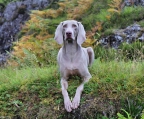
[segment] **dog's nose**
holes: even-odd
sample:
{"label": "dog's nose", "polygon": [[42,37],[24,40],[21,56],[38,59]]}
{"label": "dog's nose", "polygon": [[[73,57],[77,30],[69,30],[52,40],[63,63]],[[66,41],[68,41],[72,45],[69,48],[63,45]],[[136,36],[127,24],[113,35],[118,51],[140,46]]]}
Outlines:
{"label": "dog's nose", "polygon": [[70,32],[66,32],[67,37],[68,36],[71,36],[73,34]]}

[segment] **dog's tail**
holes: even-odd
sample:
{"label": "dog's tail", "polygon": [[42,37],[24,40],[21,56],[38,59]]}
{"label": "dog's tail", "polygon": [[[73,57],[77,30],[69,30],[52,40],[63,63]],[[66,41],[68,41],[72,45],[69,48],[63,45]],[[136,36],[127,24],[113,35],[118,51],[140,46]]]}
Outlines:
{"label": "dog's tail", "polygon": [[92,48],[90,46],[89,48],[88,46],[87,51],[89,58],[89,66],[91,66],[94,60],[94,56],[95,58],[94,53],[94,52]]}

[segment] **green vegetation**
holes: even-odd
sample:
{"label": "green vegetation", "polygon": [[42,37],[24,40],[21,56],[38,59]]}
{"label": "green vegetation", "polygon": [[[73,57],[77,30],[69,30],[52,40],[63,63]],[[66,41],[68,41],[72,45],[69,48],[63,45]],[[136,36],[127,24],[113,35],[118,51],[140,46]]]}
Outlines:
{"label": "green vegetation", "polygon": [[[48,67],[38,68],[39,67],[31,68],[30,67],[19,69],[1,69],[0,74],[1,78],[0,83],[1,83],[0,90],[1,95],[0,98],[1,99],[0,104],[1,105],[0,110],[1,115],[11,116],[18,115],[21,117],[28,117],[31,115],[35,117],[38,112],[38,117],[42,117],[45,115],[49,116],[52,114],[54,118],[58,118],[60,115],[64,117],[63,100],[61,93],[59,79],[60,77],[56,66],[52,66]],[[113,106],[116,105],[114,100],[118,100],[125,101],[126,98],[128,101],[133,101],[133,103],[131,102],[130,107],[124,108],[133,118],[136,116],[140,117],[144,106],[142,105],[144,94],[143,96],[144,86],[143,74],[144,70],[144,63],[139,62],[135,62],[113,61],[107,62],[99,60],[101,59],[96,59],[93,65],[90,69],[92,75],[92,79],[86,84],[82,97],[81,103],[81,107],[86,106],[86,102],[89,102],[89,97],[91,97],[91,100],[99,100],[100,97],[102,101],[106,100],[110,100],[104,104],[109,105],[111,104],[106,104],[111,102]],[[105,110],[101,110],[100,104],[101,102],[97,102],[98,104],[92,104],[91,105],[92,101],[83,114],[84,117],[86,113],[90,113],[91,107],[93,105],[93,108],[97,108],[95,117],[99,114],[107,110],[111,112],[105,112],[113,117],[116,115],[116,111],[120,111],[120,109],[116,110],[115,107],[112,111],[108,110],[108,107],[103,107]],[[76,78],[72,78],[74,79],[69,81],[69,87],[70,97],[73,98],[75,90],[79,83],[79,80],[73,80]],[[129,104],[123,102],[119,108],[123,108]],[[49,109],[49,113],[47,112],[40,112],[39,107],[42,110]],[[52,111],[56,111],[54,116]],[[89,116],[93,116],[92,112],[88,117]],[[135,106],[134,104],[139,103]],[[29,114],[29,110],[31,113]],[[98,115],[101,116],[103,115]]]}
{"label": "green vegetation", "polygon": [[[0,69],[0,116],[9,116],[13,118],[22,118],[26,119],[31,118],[45,119],[49,117],[53,119],[67,119],[71,118],[96,119],[144,119],[144,53],[144,43],[140,42],[136,42],[130,45],[125,43],[120,46],[118,50],[108,48],[108,50],[98,45],[93,45],[97,38],[110,34],[112,34],[115,29],[124,28],[136,22],[144,27],[144,7],[125,7],[122,11],[117,4],[121,1],[119,0],[74,0],[72,1],[64,0],[60,2],[56,2],[52,4],[55,9],[47,9],[40,11],[32,11],[31,18],[25,25],[19,35],[19,41],[13,44],[13,52],[6,66]],[[61,46],[57,45],[53,38],[55,29],[60,22],[67,19],[74,19],[82,22],[86,30],[88,39],[83,45],[84,47],[89,46],[93,46],[95,53],[95,59],[94,63],[90,69],[92,76],[91,80],[86,84],[83,92],[80,107],[71,113],[67,113],[64,108],[63,99],[61,92],[60,79],[56,58],[58,51]],[[69,80],[69,87],[68,91],[72,99],[76,89],[80,82],[79,77],[72,77],[72,80]],[[117,1],[116,4],[112,4],[112,1]]]}

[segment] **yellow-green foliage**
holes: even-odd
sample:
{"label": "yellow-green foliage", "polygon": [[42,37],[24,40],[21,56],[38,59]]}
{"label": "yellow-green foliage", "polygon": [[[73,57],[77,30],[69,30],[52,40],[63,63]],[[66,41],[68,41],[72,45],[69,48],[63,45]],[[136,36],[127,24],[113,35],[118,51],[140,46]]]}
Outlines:
{"label": "yellow-green foliage", "polygon": [[[96,25],[91,28],[92,29],[86,32],[87,35],[87,39],[83,44],[84,47],[93,46],[93,45],[96,41],[96,39],[94,37],[97,31],[101,31],[102,29],[102,22],[96,22]],[[96,46],[96,45],[95,44],[95,46]]]}
{"label": "yellow-green foliage", "polygon": [[88,10],[93,2],[93,0],[77,0],[77,3],[76,0],[74,0],[74,1],[74,3],[71,2],[73,2],[73,1],[69,1],[68,0],[68,4],[70,4],[72,3],[73,5],[75,6],[70,7],[69,5],[67,6],[67,10],[66,11],[68,19],[74,19],[81,18],[81,15],[87,11],[87,8]]}
{"label": "yellow-green foliage", "polygon": [[102,22],[96,22],[96,24],[90,29],[92,30],[87,31],[87,38],[93,39],[94,36],[97,31],[101,31],[102,29]]}
{"label": "yellow-green foliage", "polygon": [[116,13],[120,14],[121,12],[121,6],[122,0],[112,0],[110,4],[108,5],[112,8],[109,8],[108,11],[112,13]]}
{"label": "yellow-green foliage", "polygon": [[120,14],[122,10],[121,8],[122,0],[112,0],[110,4],[108,4],[110,8],[107,10],[110,14],[105,17],[109,20],[110,20],[111,16],[115,13],[120,15]]}
{"label": "yellow-green foliage", "polygon": [[117,112],[118,118],[119,119],[132,119],[132,118],[128,112],[122,109],[122,111],[124,111],[127,115],[128,118],[124,117],[122,114],[118,113]]}

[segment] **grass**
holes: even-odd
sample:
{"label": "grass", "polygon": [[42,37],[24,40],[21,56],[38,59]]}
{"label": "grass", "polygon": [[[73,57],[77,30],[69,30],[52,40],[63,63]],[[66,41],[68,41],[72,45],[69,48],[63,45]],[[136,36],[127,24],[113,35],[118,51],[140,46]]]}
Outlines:
{"label": "grass", "polygon": [[40,69],[42,68],[31,68],[27,67],[27,68],[20,69],[14,68],[16,69],[11,68],[1,69],[0,77],[1,77],[0,81],[1,87],[0,85],[0,90],[6,90],[10,88],[17,87],[18,87],[22,84],[26,82],[30,82],[34,79],[40,78],[40,79],[48,76],[48,73],[52,73],[51,72],[54,67],[44,68]]}
{"label": "grass", "polygon": [[[1,69],[0,74],[0,94],[1,92],[0,101],[0,115],[9,116],[14,116],[12,117],[19,116],[25,118],[29,117],[34,118],[36,115],[40,118],[44,117],[45,118],[51,115],[52,118],[60,118],[59,116],[64,117],[62,118],[66,118],[71,114],[66,114],[64,110],[62,94],[61,93],[59,79],[60,78],[57,67],[53,65],[53,66],[41,68],[30,68],[30,67],[19,69],[5,68],[7,69]],[[88,110],[96,111],[95,117],[102,117],[102,110],[107,112],[104,113],[110,114],[109,118],[116,117],[116,113],[121,109],[113,109],[115,113],[109,112],[108,105],[101,110],[99,102],[98,104],[94,101],[90,101],[94,103],[93,105],[88,101],[94,98],[98,100],[110,100],[112,106],[116,104],[113,100],[117,101],[122,100],[126,100],[126,97],[132,97],[133,100],[137,99],[142,102],[137,106],[140,106],[144,101],[144,96],[142,92],[144,92],[144,74],[143,76],[144,68],[144,62],[135,62],[131,61],[127,62],[122,61],[118,62],[116,61],[104,62],[99,59],[96,59],[93,65],[90,69],[91,75],[92,73],[92,78],[85,86],[81,101],[81,107],[86,105],[86,102],[89,102],[88,108],[85,113],[84,110],[81,116],[87,117],[86,113],[92,112]],[[70,85],[68,90],[72,99],[75,93],[76,88],[79,84],[79,80],[74,80],[74,79],[69,81],[69,85]],[[142,113],[143,106],[138,112]],[[91,109],[92,105],[97,110]],[[45,109],[52,110],[48,112]],[[94,118],[91,113],[88,117],[92,116]],[[121,105],[119,108],[125,107]],[[130,114],[129,110],[125,110]],[[106,104],[110,105],[108,101]],[[77,115],[75,113],[70,115]],[[126,104],[127,103],[121,103]],[[52,114],[55,113],[55,115]]]}

